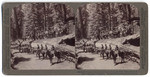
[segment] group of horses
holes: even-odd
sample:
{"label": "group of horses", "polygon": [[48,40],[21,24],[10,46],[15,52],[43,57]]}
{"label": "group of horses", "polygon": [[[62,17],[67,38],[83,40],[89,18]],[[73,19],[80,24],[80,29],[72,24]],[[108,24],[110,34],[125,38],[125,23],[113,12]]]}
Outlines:
{"label": "group of horses", "polygon": [[[58,63],[60,63],[64,61],[67,61],[75,63],[75,55],[72,53],[71,52],[73,51],[63,48],[52,45],[48,47],[46,44],[44,48],[42,44],[40,45],[37,44],[37,48],[28,46],[24,47],[21,48],[21,53],[35,54],[37,58],[41,60],[48,59],[50,60],[50,64],[52,65]],[[57,61],[57,62],[53,59],[55,58]]]}
{"label": "group of horses", "polygon": [[46,44],[45,46],[45,49],[44,49],[42,44],[41,47],[38,45],[37,46],[39,47],[36,48],[32,47],[28,47],[22,48],[22,53],[35,54],[36,56],[37,57],[42,60],[47,59],[49,59],[52,66],[53,64],[53,58],[56,57],[57,59],[57,63],[60,62],[61,62],[61,52],[59,51],[52,45],[51,49],[48,49]]}
{"label": "group of horses", "polygon": [[113,59],[115,66],[117,64],[116,59],[117,61],[117,57],[119,57],[118,60],[120,58],[121,59],[121,63],[124,63],[125,62],[126,52],[127,51],[121,50],[118,46],[117,44],[115,48],[116,49],[112,49],[112,47],[110,44],[109,47],[105,44],[104,46],[102,43],[101,47],[97,47],[93,45],[87,46],[85,46],[83,47],[83,51],[87,53],[87,52],[99,54],[101,56],[99,57],[103,57],[102,58],[107,60],[108,59]]}

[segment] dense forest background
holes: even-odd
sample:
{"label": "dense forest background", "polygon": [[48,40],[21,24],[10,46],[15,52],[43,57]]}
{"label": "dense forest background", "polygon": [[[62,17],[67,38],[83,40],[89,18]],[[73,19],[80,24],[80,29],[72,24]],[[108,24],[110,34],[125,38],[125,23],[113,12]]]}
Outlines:
{"label": "dense forest background", "polygon": [[68,6],[64,4],[54,3],[29,3],[27,4],[23,4],[16,7],[12,9],[12,14],[10,19],[11,27],[11,40],[14,41],[17,39],[35,39],[33,40],[39,39],[56,37],[66,35],[71,33],[75,33],[76,35],[76,39],[79,40],[83,38],[90,39],[101,39],[110,37],[111,38],[116,35],[119,34],[117,37],[119,37],[134,34],[138,32],[139,32],[139,25],[140,27],[139,20],[140,20],[139,15],[138,9],[133,5],[120,3],[96,3],[86,4],[78,8],[77,10],[76,17],[74,14],[73,9]]}
{"label": "dense forest background", "polygon": [[111,38],[116,35],[118,34],[119,35],[114,38],[129,35],[131,35],[137,33],[139,30],[139,25],[140,27],[139,20],[140,20],[139,15],[138,9],[133,5],[120,3],[90,3],[92,4],[87,4],[80,7],[79,8],[77,11],[77,15],[76,16],[77,20],[76,31],[76,39],[79,40],[83,38],[88,39],[101,39],[110,37]]}
{"label": "dense forest background", "polygon": [[49,38],[61,36],[66,35],[72,33],[74,33],[74,16],[73,9],[69,8],[70,7],[64,4],[52,3],[29,3],[27,4],[22,4],[13,8],[12,10],[12,14],[10,19],[11,27],[11,40],[14,41],[17,39],[34,39],[34,40],[38,39]]}

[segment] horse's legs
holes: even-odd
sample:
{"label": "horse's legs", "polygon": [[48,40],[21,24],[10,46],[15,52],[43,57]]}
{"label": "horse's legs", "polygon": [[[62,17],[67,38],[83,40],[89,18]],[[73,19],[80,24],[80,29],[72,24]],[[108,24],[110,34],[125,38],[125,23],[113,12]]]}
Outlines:
{"label": "horse's legs", "polygon": [[104,51],[102,54],[104,60]]}
{"label": "horse's legs", "polygon": [[53,65],[52,58],[49,54],[49,56],[50,64]]}
{"label": "horse's legs", "polygon": [[52,58],[50,58],[50,62],[52,66],[53,65]]}
{"label": "horse's legs", "polygon": [[38,56],[40,60],[40,53],[38,53]]}
{"label": "horse's legs", "polygon": [[109,58],[108,55],[109,55],[108,52],[106,53],[107,59]]}
{"label": "horse's legs", "polygon": [[38,57],[38,51],[36,54],[36,57]]}
{"label": "horse's legs", "polygon": [[124,59],[123,55],[121,58],[121,63],[125,62]]}
{"label": "horse's legs", "polygon": [[43,59],[45,59],[45,53],[42,53]]}
{"label": "horse's legs", "polygon": [[57,57],[57,62],[60,62],[60,57]]}
{"label": "horse's legs", "polygon": [[116,57],[114,57],[113,59],[114,61],[115,66],[116,64]]}
{"label": "horse's legs", "polygon": [[48,56],[47,52],[45,55],[46,55],[45,58],[49,57]]}
{"label": "horse's legs", "polygon": [[109,57],[111,60],[112,56],[112,53],[110,52]]}
{"label": "horse's legs", "polygon": [[121,61],[122,64],[122,57],[120,55]]}
{"label": "horse's legs", "polygon": [[115,66],[117,63],[116,64],[117,54],[113,54],[113,58]]}

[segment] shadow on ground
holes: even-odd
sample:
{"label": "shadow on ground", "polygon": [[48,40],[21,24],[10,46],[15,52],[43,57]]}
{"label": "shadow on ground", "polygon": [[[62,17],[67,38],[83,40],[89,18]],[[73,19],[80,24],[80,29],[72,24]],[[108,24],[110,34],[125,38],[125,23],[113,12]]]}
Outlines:
{"label": "shadow on ground", "polygon": [[18,70],[16,69],[18,68],[13,67],[16,65],[20,62],[29,61],[31,59],[29,58],[19,57],[15,57],[14,60],[13,64],[11,64],[12,69]]}
{"label": "shadow on ground", "polygon": [[93,58],[83,57],[79,57],[76,64],[75,65],[76,69],[83,69],[79,67],[77,66],[81,64],[84,62],[89,61],[93,61],[95,59]]}
{"label": "shadow on ground", "polygon": [[19,57],[15,57],[14,60],[13,64],[16,65],[20,62],[29,61],[31,59],[29,58]]}
{"label": "shadow on ground", "polygon": [[127,63],[127,61],[123,62],[119,62],[115,64],[117,65]]}
{"label": "shadow on ground", "polygon": [[86,61],[93,61],[95,59],[93,58],[83,57],[79,57],[77,63],[79,65]]}

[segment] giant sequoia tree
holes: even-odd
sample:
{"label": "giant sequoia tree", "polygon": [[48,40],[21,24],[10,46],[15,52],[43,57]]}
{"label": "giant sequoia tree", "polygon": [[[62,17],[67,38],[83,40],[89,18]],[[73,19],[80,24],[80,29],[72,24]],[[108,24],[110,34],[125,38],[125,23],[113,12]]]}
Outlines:
{"label": "giant sequoia tree", "polygon": [[[139,20],[138,10],[134,5],[119,3],[90,3],[92,4],[87,4],[83,6],[82,6],[78,9],[79,11],[77,13],[77,29],[76,34],[80,34],[75,36],[78,36],[81,40],[81,38],[94,39],[99,39],[103,36],[108,37],[110,33],[114,33],[118,31],[119,30],[118,28],[120,24],[122,24],[127,23],[128,25],[124,26],[122,26],[122,30],[121,28],[122,32],[124,28],[123,27],[130,27],[128,26],[133,24],[132,23],[132,21],[137,20]],[[80,36],[82,37],[79,37]]]}
{"label": "giant sequoia tree", "polygon": [[12,15],[13,14],[10,19],[11,23],[11,27],[12,31],[11,29],[12,32],[10,33],[15,33],[13,34],[15,35],[11,34],[12,38],[12,40],[17,39],[15,38],[20,38],[18,39],[22,38],[23,34],[22,35],[23,31],[22,27],[23,25],[23,17],[24,15],[21,9],[21,6],[17,6],[19,7],[15,7],[12,11]]}
{"label": "giant sequoia tree", "polygon": [[23,4],[16,7],[12,9],[12,15],[10,20],[11,22],[11,39],[14,40],[21,38],[27,38],[36,40],[37,39],[47,38],[60,36],[69,34],[70,32],[71,34],[70,28],[75,25],[71,25],[74,23],[74,15],[72,9],[68,6],[64,4],[52,3],[26,3],[28,4]]}

